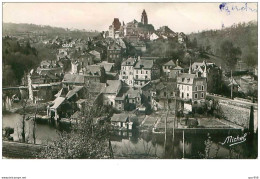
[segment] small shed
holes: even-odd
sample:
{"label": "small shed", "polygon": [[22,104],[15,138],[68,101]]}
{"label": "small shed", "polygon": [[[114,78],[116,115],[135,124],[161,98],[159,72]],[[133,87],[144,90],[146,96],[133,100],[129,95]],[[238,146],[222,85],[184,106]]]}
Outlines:
{"label": "small shed", "polygon": [[111,124],[116,127],[120,129],[123,129],[132,130],[132,123],[129,119],[129,115],[124,113],[119,113],[121,114],[114,114],[111,118]]}

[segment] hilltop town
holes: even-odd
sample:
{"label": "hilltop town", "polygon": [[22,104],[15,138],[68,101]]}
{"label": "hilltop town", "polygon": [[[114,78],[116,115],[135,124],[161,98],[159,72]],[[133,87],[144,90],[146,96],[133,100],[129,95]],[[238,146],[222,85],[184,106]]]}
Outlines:
{"label": "hilltop town", "polygon": [[[105,108],[106,112],[94,117],[95,124],[103,124],[107,122],[112,125],[114,131],[130,131],[135,130],[151,132],[155,134],[164,132],[168,130],[177,132],[186,129],[197,129],[236,130],[247,129],[257,131],[256,127],[250,128],[250,120],[257,120],[257,67],[247,67],[239,56],[241,52],[233,53],[231,58],[236,58],[236,64],[232,64],[233,68],[229,68],[230,63],[224,64],[228,60],[199,49],[196,41],[182,32],[175,32],[166,25],[155,30],[153,24],[149,24],[149,16],[144,9],[140,15],[140,21],[136,20],[126,23],[117,18],[111,19],[111,24],[106,31],[89,36],[73,37],[58,35],[54,37],[50,37],[43,32],[31,33],[26,32],[16,35],[6,35],[3,39],[3,63],[4,73],[11,79],[17,77],[16,80],[3,79],[3,111],[18,113],[23,113],[22,101],[26,99],[27,105],[31,110],[28,115],[45,120],[68,123],[72,125],[77,125],[85,114],[89,106],[93,106],[97,109]],[[7,61],[17,55],[22,55],[29,53],[31,58],[39,60],[29,61],[32,66],[28,67],[18,60],[15,69],[25,69],[17,75],[13,68],[15,61]],[[38,48],[45,49],[43,56],[40,52],[33,52]],[[6,44],[13,44],[14,48],[10,47]],[[16,55],[10,57],[11,52]]]}

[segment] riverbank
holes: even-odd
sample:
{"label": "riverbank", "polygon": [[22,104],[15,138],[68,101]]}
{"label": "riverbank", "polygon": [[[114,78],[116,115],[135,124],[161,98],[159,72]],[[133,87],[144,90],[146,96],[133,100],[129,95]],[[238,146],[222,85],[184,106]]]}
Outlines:
{"label": "riverbank", "polygon": [[41,145],[33,144],[21,143],[17,142],[3,141],[2,144],[2,157],[13,159],[34,159],[36,158],[36,154],[39,153],[43,146]]}

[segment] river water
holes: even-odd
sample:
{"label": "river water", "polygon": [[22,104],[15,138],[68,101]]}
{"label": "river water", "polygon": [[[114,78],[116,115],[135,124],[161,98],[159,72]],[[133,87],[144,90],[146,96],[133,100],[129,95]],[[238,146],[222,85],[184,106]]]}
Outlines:
{"label": "river water", "polygon": [[[205,150],[206,146],[205,142],[208,138],[208,134],[190,134],[186,132],[184,135],[184,146],[183,143],[183,134],[181,133],[174,135],[174,141],[171,134],[167,134],[167,141],[165,145],[165,138],[164,134],[154,134],[147,132],[140,132],[137,130],[130,132],[117,132],[111,138],[114,154],[119,158],[167,158],[171,159],[192,158],[205,158]],[[257,158],[257,143],[255,142],[252,144],[246,141],[240,144],[230,147],[221,145],[220,142],[224,142],[227,135],[237,136],[238,135],[226,134],[210,134],[212,143],[208,146],[209,157],[214,158]],[[36,129],[36,144],[45,144],[54,140],[57,139],[59,131],[65,130],[69,127],[68,124],[62,124],[58,125],[54,123],[42,122],[37,122]],[[19,141],[19,135],[21,131],[21,124],[22,116],[19,114],[3,114],[3,127],[10,127],[14,128],[15,133],[11,135],[14,139],[14,141]],[[32,135],[33,124],[30,120],[26,122],[27,139],[30,144],[33,140]]]}

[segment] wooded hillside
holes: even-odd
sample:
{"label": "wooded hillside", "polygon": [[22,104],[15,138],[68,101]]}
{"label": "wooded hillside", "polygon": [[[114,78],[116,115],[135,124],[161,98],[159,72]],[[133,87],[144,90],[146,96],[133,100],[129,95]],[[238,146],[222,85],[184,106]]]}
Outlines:
{"label": "wooded hillside", "polygon": [[236,47],[240,48],[241,52],[241,60],[247,64],[248,66],[253,67],[257,66],[258,52],[258,29],[257,22],[251,22],[247,23],[243,23],[235,24],[230,27],[224,28],[221,30],[212,30],[204,31],[197,33],[193,33],[189,35],[190,42],[191,41],[197,41],[197,44],[198,48],[216,56],[222,57],[221,56],[221,48],[222,44],[226,41],[228,41],[232,43],[234,47]]}

